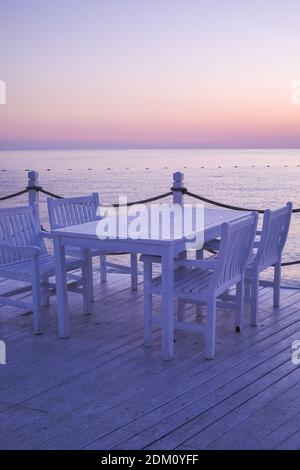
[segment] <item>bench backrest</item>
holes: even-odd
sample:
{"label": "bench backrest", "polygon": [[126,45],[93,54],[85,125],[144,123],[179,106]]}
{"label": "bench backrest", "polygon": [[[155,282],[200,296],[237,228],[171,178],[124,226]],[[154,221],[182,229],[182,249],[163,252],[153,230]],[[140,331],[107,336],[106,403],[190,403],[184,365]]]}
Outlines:
{"label": "bench backrest", "polygon": [[49,218],[51,229],[57,229],[70,226],[78,225],[96,220],[100,217],[97,216],[97,210],[99,206],[99,197],[98,193],[93,193],[92,195],[59,199],[47,198]]}
{"label": "bench backrest", "polygon": [[263,224],[260,241],[255,259],[255,263],[261,267],[268,267],[277,262],[280,258],[286,242],[289,230],[292,212],[292,203],[290,202],[283,207],[276,210],[266,210],[264,216]]}
{"label": "bench backrest", "polygon": [[[34,216],[34,209],[32,205],[28,206],[16,207],[0,209],[0,243],[13,246],[22,247],[32,246],[39,247],[43,253],[47,252],[43,239],[39,235],[41,230]],[[23,254],[19,249],[17,254],[16,252],[2,250],[1,253],[2,253],[0,261],[1,264],[28,258],[28,254]]]}
{"label": "bench backrest", "polygon": [[231,285],[240,279],[242,273],[245,271],[247,263],[251,253],[252,253],[258,218],[258,214],[254,212],[252,214],[232,223],[226,223],[222,225],[220,248],[218,256],[218,267],[216,267],[212,280],[212,284],[218,287],[230,286]]}

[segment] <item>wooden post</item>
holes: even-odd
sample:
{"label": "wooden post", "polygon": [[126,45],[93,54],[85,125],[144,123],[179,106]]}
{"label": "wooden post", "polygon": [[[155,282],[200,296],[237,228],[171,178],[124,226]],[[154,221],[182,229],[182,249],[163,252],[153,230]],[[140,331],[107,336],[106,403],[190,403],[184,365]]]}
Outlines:
{"label": "wooden post", "polygon": [[28,174],[28,184],[29,192],[28,190],[29,201],[29,205],[32,205],[33,207],[34,216],[40,227],[41,224],[40,222],[39,199],[39,192],[34,189],[30,189],[31,187],[35,187],[39,186],[38,176],[38,172],[36,171],[29,171]]}
{"label": "wooden post", "polygon": [[183,205],[183,196],[184,196],[182,192],[177,190],[178,189],[180,189],[184,187],[184,174],[180,172],[175,172],[173,175],[173,203]]}
{"label": "wooden post", "polygon": [[[184,188],[184,174],[181,172],[175,172],[173,175],[173,204],[178,204],[183,207],[184,203],[184,196],[183,192],[176,190],[179,189]],[[182,259],[187,259],[187,251],[185,250],[179,254],[179,258]],[[184,310],[184,306],[181,302],[180,309],[182,313]]]}

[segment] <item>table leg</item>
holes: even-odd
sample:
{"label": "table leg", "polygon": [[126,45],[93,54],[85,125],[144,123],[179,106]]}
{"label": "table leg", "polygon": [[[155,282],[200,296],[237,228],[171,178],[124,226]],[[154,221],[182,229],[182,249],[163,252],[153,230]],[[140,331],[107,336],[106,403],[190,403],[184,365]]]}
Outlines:
{"label": "table leg", "polygon": [[174,328],[173,305],[174,274],[174,252],[171,246],[170,248],[166,248],[162,256],[162,326],[162,359],[166,360],[170,360],[173,358],[174,340]]}
{"label": "table leg", "polygon": [[[184,321],[185,317],[186,303],[184,299],[180,299],[179,297],[178,302],[178,308],[177,317],[178,321]],[[187,251],[186,251],[179,253],[179,259],[186,260],[187,258]]]}
{"label": "table leg", "polygon": [[58,313],[58,320],[59,336],[62,338],[68,338],[70,335],[70,331],[68,311],[67,286],[66,272],[65,259],[65,248],[60,242],[59,238],[55,238],[54,243],[55,264],[56,286],[57,307]]}

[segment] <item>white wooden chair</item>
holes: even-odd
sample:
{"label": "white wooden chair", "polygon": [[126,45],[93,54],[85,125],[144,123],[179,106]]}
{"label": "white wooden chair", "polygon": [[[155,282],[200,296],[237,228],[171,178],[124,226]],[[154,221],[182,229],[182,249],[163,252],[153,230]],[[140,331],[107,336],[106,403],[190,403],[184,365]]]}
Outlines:
{"label": "white wooden chair", "polygon": [[[203,260],[187,260],[179,259],[175,260],[174,285],[174,297],[179,299],[178,321],[174,323],[176,328],[197,331],[205,334],[206,342],[205,350],[206,358],[210,359],[214,358],[216,323],[216,300],[232,286],[237,285],[236,311],[235,322],[237,331],[241,330],[243,326],[244,282],[245,271],[249,257],[252,252],[258,217],[255,212],[246,217],[231,224],[225,223],[222,227],[220,250],[216,256]],[[140,258],[144,264],[144,312],[145,320],[144,324],[145,342],[146,347],[152,345],[152,326],[153,322],[152,313],[152,294],[161,294],[161,276],[152,278],[152,269],[153,257],[144,255]],[[181,303],[207,304],[207,324],[194,324],[190,322],[185,322],[184,310]]]}
{"label": "white wooden chair", "polygon": [[[273,304],[274,308],[278,308],[280,304],[281,263],[282,259],[282,253],[287,239],[292,213],[292,203],[290,202],[284,206],[276,210],[265,210],[262,229],[256,233],[260,239],[254,242],[255,251],[249,260],[245,276],[246,288],[246,302],[251,304],[251,325],[256,327],[257,321],[259,290],[259,285],[271,285],[273,288]],[[273,266],[274,266],[274,279],[273,283],[267,283],[264,281],[260,281],[260,273]],[[221,241],[217,239],[205,244],[204,248],[209,250],[218,251]]]}
{"label": "white wooden chair", "polygon": [[273,304],[274,308],[278,308],[280,304],[281,263],[283,250],[286,242],[289,230],[292,212],[292,203],[290,202],[283,207],[276,210],[266,210],[264,216],[262,230],[256,234],[260,236],[260,240],[255,242],[254,246],[257,250],[250,258],[245,275],[245,279],[247,286],[247,301],[250,301],[251,309],[251,325],[255,327],[257,323],[258,301],[259,295],[260,273],[264,271],[270,267],[274,266],[273,299]]}
{"label": "white wooden chair", "polygon": [[[78,225],[100,219],[100,217],[96,214],[99,206],[99,197],[98,193],[93,193],[93,194],[85,196],[66,198],[61,199],[49,198],[47,199],[50,225],[51,229],[57,229],[69,226]],[[131,255],[131,267],[109,262],[106,261],[106,255],[109,253],[98,250],[91,250],[92,257],[99,256],[100,260],[100,276],[101,282],[106,282],[107,278],[107,266],[119,272],[131,274],[131,284],[132,290],[136,290],[138,284],[137,273],[137,255]],[[80,251],[77,248],[69,247],[66,253],[76,256],[80,255]],[[117,255],[121,253],[113,253]]]}
{"label": "white wooden chair", "polygon": [[[19,308],[33,311],[33,325],[34,333],[38,334],[42,333],[43,324],[42,313],[42,306],[49,305],[49,288],[56,285],[49,283],[49,278],[55,275],[55,270],[54,257],[48,253],[43,238],[47,237],[51,238],[49,234],[42,232],[34,216],[33,206],[27,206],[3,209],[0,209],[0,278],[9,279],[32,284],[32,303],[31,303],[5,296],[0,296],[0,304],[14,306]],[[67,258],[66,265],[67,271],[72,271],[82,267],[82,260],[77,258]]]}

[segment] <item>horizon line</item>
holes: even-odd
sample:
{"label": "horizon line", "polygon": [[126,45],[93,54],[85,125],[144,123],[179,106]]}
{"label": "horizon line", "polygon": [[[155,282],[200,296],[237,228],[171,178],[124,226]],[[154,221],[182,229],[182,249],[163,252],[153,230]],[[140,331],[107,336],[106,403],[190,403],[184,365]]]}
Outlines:
{"label": "horizon line", "polygon": [[0,146],[0,152],[15,151],[46,151],[79,150],[145,150],[215,150],[300,150],[300,147],[293,146],[289,147],[285,146],[223,146],[193,146],[185,145],[180,146],[164,145],[117,145],[113,146],[109,145],[73,145],[71,144],[66,146],[54,145],[56,146],[34,146],[36,145],[28,146]]}

